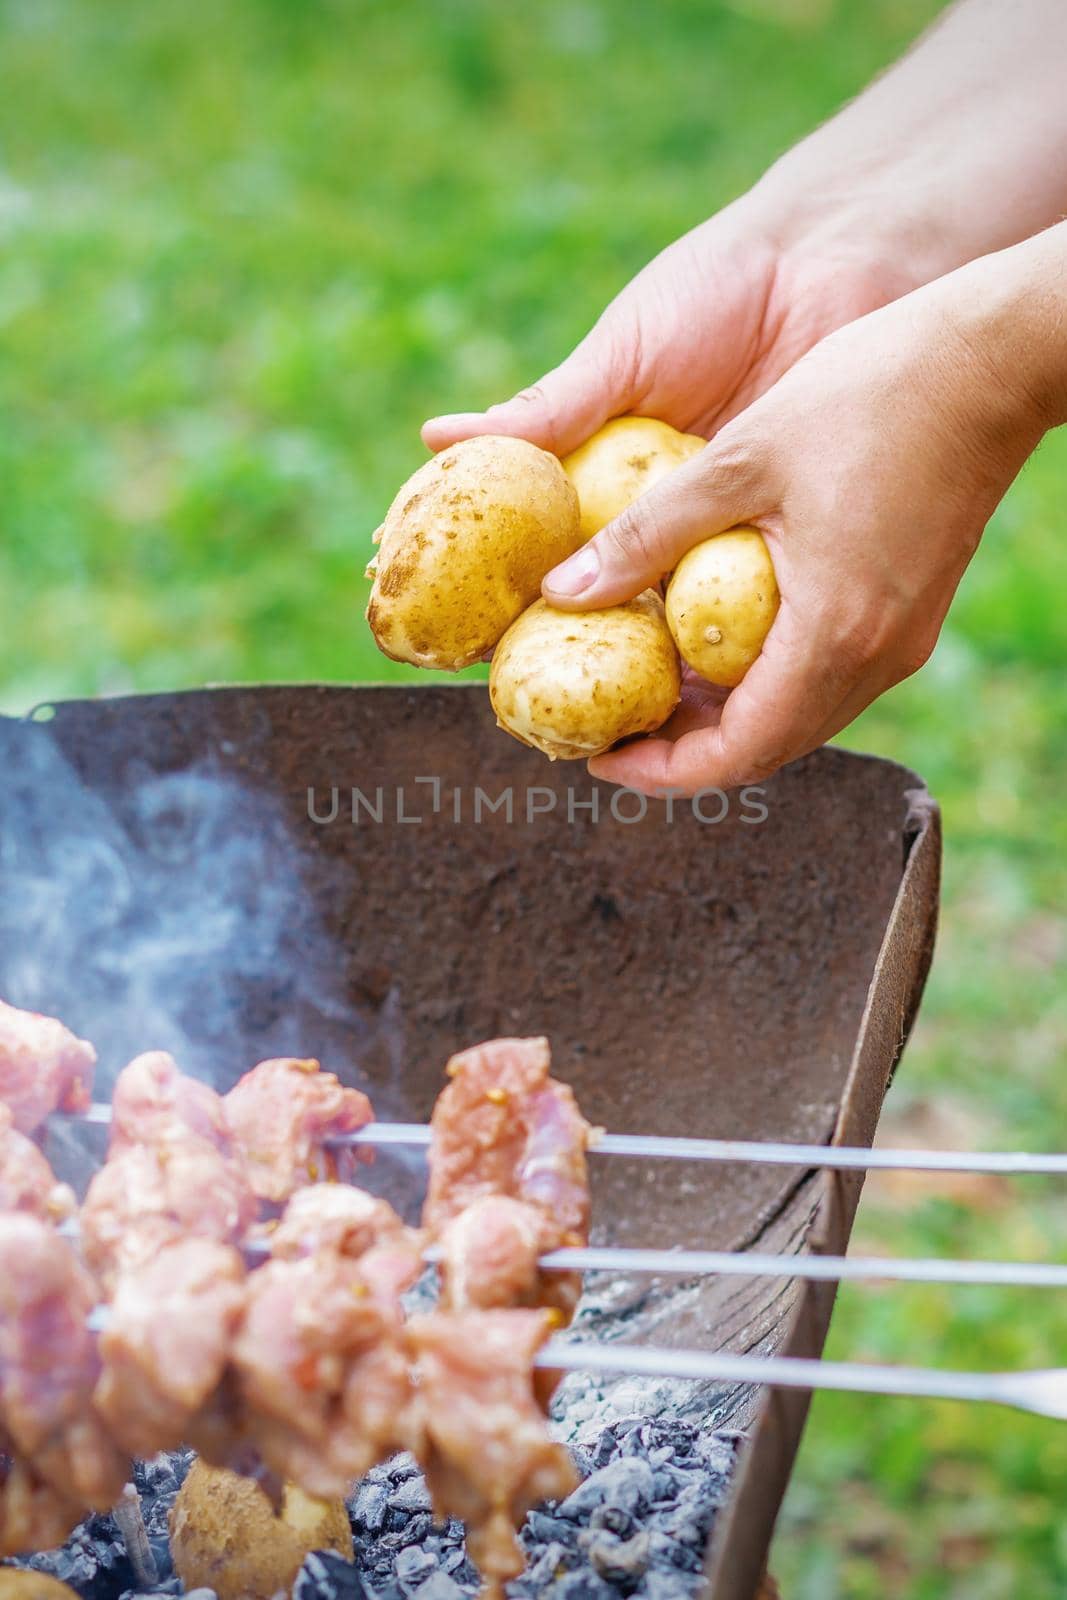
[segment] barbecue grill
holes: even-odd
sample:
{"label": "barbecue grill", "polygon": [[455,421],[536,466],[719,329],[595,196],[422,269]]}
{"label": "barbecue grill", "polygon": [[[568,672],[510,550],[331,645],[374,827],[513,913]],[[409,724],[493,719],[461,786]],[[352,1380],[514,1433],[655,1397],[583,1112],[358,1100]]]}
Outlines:
{"label": "barbecue grill", "polygon": [[[572,1083],[586,1115],[615,1132],[868,1146],[890,1075],[909,1033],[933,948],[939,865],[939,814],[917,776],[893,764],[826,749],[790,767],[751,796],[644,804],[500,737],[479,685],[438,687],[233,689],[56,705],[21,721],[0,720],[0,993],[58,1015],[99,1044],[106,1077],[146,1045],[176,1046],[185,1063],[227,1089],[252,1061],[298,1047],[369,1092],[381,1116],[424,1121],[439,1090],[444,1059],[472,1040],[503,1034],[548,1034],[558,1075]],[[658,1162],[619,1156],[593,1162],[596,1244],[813,1255],[845,1250],[863,1173],[769,1164]],[[578,1336],[686,1348],[818,1357],[835,1293],[832,1281],[666,1275],[615,1280]],[[699,1381],[685,1390],[684,1409],[745,1433],[728,1501],[714,1526],[706,1562],[708,1600],[752,1600],[804,1422],[806,1394]],[[176,899],[194,912],[200,873],[252,907],[259,946],[248,950],[248,920],[215,897],[209,938],[186,928],[180,969],[165,968],[174,993],[150,997],[173,1037],[146,1038],[143,975],[93,955],[117,948],[124,930],[156,929],[158,907]],[[23,885],[69,870],[65,930],[30,906],[14,930]],[[423,1164],[380,1154],[382,1190],[408,1210],[418,1201]],[[84,1131],[54,1130],[64,1176],[93,1158]],[[204,798],[219,786],[242,801],[204,822]]]}

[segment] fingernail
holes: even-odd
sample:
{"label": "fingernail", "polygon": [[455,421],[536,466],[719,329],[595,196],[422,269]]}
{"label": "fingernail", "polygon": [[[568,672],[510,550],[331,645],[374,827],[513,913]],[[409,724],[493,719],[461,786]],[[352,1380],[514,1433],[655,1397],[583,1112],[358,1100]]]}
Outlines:
{"label": "fingernail", "polygon": [[595,583],[600,573],[600,561],[598,553],[594,546],[586,545],[573,556],[550,573],[545,581],[545,586],[551,593],[572,597],[583,593]]}

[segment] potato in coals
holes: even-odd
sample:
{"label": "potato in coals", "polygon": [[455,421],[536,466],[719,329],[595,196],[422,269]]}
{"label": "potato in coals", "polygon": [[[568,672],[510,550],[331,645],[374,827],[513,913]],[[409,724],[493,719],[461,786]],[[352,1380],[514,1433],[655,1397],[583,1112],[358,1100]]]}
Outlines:
{"label": "potato in coals", "polygon": [[649,417],[625,416],[611,420],[562,461],[563,466],[578,494],[583,538],[587,540],[660,480],[706,446],[705,438],[679,432],[665,423]]}
{"label": "potato in coals", "polygon": [[419,469],[398,493],[382,527],[367,618],[379,647],[392,658],[428,668],[459,670],[481,659],[539,593],[544,575],[581,545],[577,496],[556,457],[521,439],[485,435],[449,447]]}
{"label": "potato in coals", "polygon": [[671,633],[684,661],[710,683],[727,687],[736,687],[758,656],[778,610],[779,594],[774,568],[765,541],[757,528],[737,527],[700,542],[682,557],[672,575],[666,593],[666,616]]}
{"label": "potato in coals", "polygon": [[351,1561],[354,1542],[343,1500],[317,1501],[290,1484],[285,1490],[279,1516],[262,1490],[252,1479],[195,1460],[174,1503],[170,1518],[171,1549],[175,1568],[186,1589],[212,1588],[221,1600],[269,1600],[277,1594],[288,1594],[306,1556],[314,1550],[332,1549]]}
{"label": "potato in coals", "polygon": [[47,1574],[28,1569],[0,1566],[0,1600],[79,1600],[78,1593],[59,1580]]}
{"label": "potato in coals", "polygon": [[508,630],[493,656],[489,695],[500,727],[554,759],[581,759],[606,751],[623,738],[656,730],[667,720],[680,698],[680,667],[659,596],[651,589],[625,604],[590,612],[561,612],[539,599]]}

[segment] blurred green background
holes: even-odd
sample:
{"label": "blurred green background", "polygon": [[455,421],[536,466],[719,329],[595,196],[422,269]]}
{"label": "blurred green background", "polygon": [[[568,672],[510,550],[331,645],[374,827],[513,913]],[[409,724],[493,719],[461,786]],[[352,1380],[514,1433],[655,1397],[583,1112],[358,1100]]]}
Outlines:
{"label": "blurred green background", "polygon": [[[38,699],[219,681],[402,676],[369,645],[359,573],[391,493],[423,457],[416,429],[426,414],[501,398],[562,356],[627,277],[661,246],[754,180],[773,157],[862,86],[936,13],[935,0],[558,0],[520,7],[470,0],[0,0],[0,710],[21,712]],[[848,741],[918,766],[944,805],[947,839],[945,924],[924,1015],[886,1111],[891,1138],[1054,1149],[1067,1139],[1067,753],[1067,542],[1064,531],[1067,438],[1046,442],[999,513],[931,664],[851,729]],[[1067,1429],[1047,1422],[945,1406],[828,1398],[817,1402],[773,1555],[787,1600],[1049,1600],[1067,1593]],[[981,1366],[1055,1364],[1067,1358],[1067,1310],[1050,1295],[874,1289],[843,1294],[831,1341],[832,1354]],[[1067,1214],[1054,1185],[917,1181],[868,1187],[857,1248],[1067,1259]]]}

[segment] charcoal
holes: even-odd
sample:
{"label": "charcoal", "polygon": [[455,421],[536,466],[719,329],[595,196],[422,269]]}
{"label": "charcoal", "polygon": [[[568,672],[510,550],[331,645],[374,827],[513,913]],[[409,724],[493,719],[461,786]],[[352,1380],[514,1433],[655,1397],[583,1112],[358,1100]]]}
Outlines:
{"label": "charcoal", "polygon": [[432,1553],[413,1544],[399,1552],[396,1560],[395,1569],[396,1578],[405,1594],[410,1594],[438,1567],[437,1559]]}
{"label": "charcoal", "polygon": [[465,1591],[446,1573],[437,1568],[413,1593],[413,1600],[465,1600]]}
{"label": "charcoal", "polygon": [[672,1567],[694,1572],[699,1570],[701,1565],[701,1555],[699,1551],[660,1531],[654,1529],[648,1533],[648,1547],[649,1563],[661,1569]]}
{"label": "charcoal", "polygon": [[691,1575],[674,1572],[663,1572],[650,1570],[643,1579],[639,1593],[642,1600],[684,1600],[697,1594],[701,1583],[701,1575]]}
{"label": "charcoal", "polygon": [[86,1600],[113,1600],[117,1595],[135,1588],[132,1570],[124,1543],[117,1537],[113,1522],[108,1517],[94,1516],[79,1526],[65,1546],[53,1551],[24,1558],[20,1565],[52,1576],[72,1587]]}
{"label": "charcoal", "polygon": [[552,1543],[545,1547],[540,1553],[536,1561],[524,1576],[524,1585],[530,1592],[546,1587],[564,1572],[573,1568],[580,1559],[577,1552],[559,1543]]}
{"label": "charcoal", "polygon": [[589,1519],[589,1527],[594,1530],[603,1529],[622,1538],[627,1538],[634,1528],[634,1516],[628,1511],[615,1505],[600,1505],[593,1510]]}
{"label": "charcoal", "polygon": [[350,1517],[355,1527],[364,1529],[370,1533],[379,1533],[384,1526],[390,1501],[389,1492],[385,1485],[367,1480],[360,1487],[350,1508]]}
{"label": "charcoal", "polygon": [[587,1569],[580,1569],[567,1574],[556,1582],[547,1593],[551,1600],[617,1600],[617,1591],[607,1582],[595,1573]]}
{"label": "charcoal", "polygon": [[414,1476],[399,1484],[389,1496],[388,1504],[392,1508],[406,1512],[429,1511],[431,1507],[431,1496],[422,1476]]}
{"label": "charcoal", "polygon": [[633,1512],[650,1503],[653,1498],[653,1474],[648,1462],[640,1458],[620,1456],[585,1480],[559,1507],[559,1515],[577,1520],[587,1517],[594,1508],[602,1504]]}
{"label": "charcoal", "polygon": [[650,1559],[649,1534],[639,1533],[624,1541],[604,1529],[594,1532],[586,1547],[586,1554],[590,1565],[602,1578],[627,1590],[632,1589],[648,1567]]}
{"label": "charcoal", "polygon": [[[741,1437],[734,1431],[713,1432],[693,1417],[620,1415],[608,1404],[613,1394],[587,1382],[573,1418],[567,1405],[557,1402],[557,1425],[584,1481],[559,1505],[549,1503],[530,1512],[520,1533],[528,1570],[507,1589],[509,1600],[696,1600],[701,1584],[705,1548],[716,1511],[725,1498]],[[453,1518],[435,1525],[426,1483],[411,1455],[404,1454],[370,1470],[349,1501],[356,1565],[328,1552],[309,1557],[294,1587],[294,1600],[475,1600],[481,1579],[466,1553],[463,1524]],[[88,1518],[62,1549],[20,1563],[61,1578],[85,1600],[171,1600],[181,1593],[168,1553],[168,1516],[193,1456],[180,1450],[136,1465],[135,1482],[142,1496],[147,1531],[161,1576],[150,1596],[136,1590],[126,1554],[111,1517]],[[676,1404],[650,1389],[649,1403]],[[195,1600],[213,1600],[211,1593],[198,1593]]]}
{"label": "charcoal", "polygon": [[540,1510],[534,1510],[529,1513],[522,1534],[523,1542],[528,1545],[545,1545],[555,1542],[566,1544],[573,1544],[577,1535],[577,1528],[575,1522],[562,1515]]}
{"label": "charcoal", "polygon": [[293,1587],[293,1600],[370,1600],[367,1590],[355,1566],[334,1551],[313,1552],[306,1558]]}
{"label": "charcoal", "polygon": [[428,1513],[409,1515],[405,1513],[390,1512],[388,1517],[402,1519],[399,1527],[389,1526],[389,1530],[381,1536],[379,1542],[382,1548],[391,1551],[398,1551],[414,1544],[421,1543],[427,1536],[433,1527],[432,1516]]}

